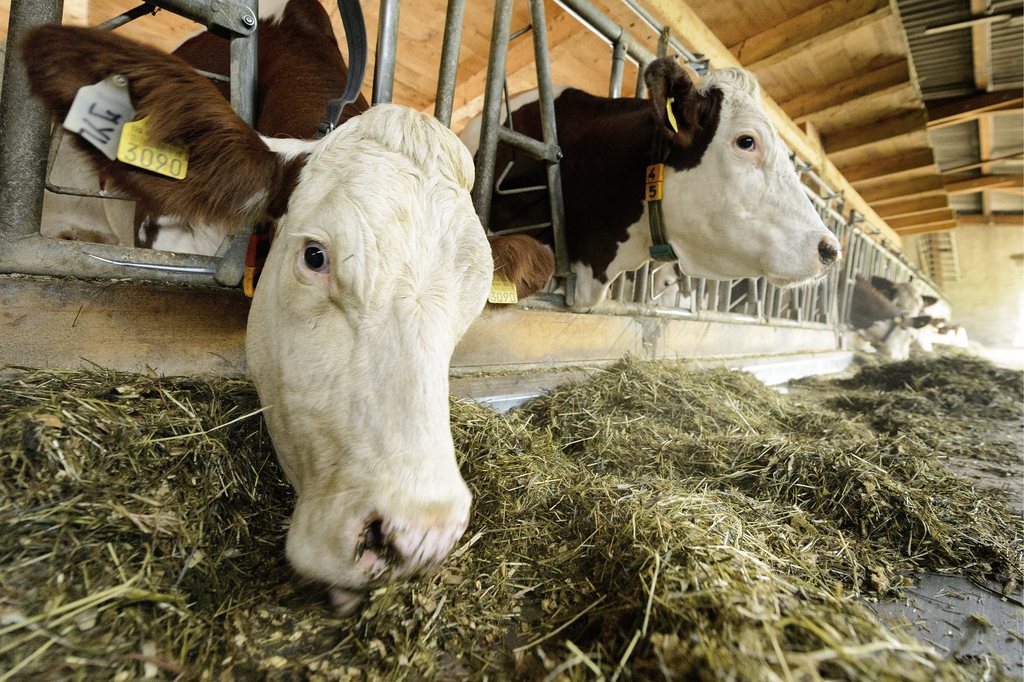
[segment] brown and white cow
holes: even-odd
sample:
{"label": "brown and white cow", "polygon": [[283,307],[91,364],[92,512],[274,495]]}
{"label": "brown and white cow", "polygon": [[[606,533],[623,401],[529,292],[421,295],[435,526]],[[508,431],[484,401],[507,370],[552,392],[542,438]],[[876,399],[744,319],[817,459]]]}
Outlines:
{"label": "brown and white cow", "polygon": [[[645,191],[645,169],[654,162],[654,141],[659,137],[667,148],[663,208],[668,243],[673,247],[682,271],[691,276],[725,279],[766,276],[774,285],[794,285],[824,275],[840,256],[840,244],[824,225],[804,191],[781,138],[760,104],[758,84],[752,73],[731,67],[714,71],[695,84],[683,69],[667,58],[653,61],[644,73],[651,99],[597,97],[573,88],[556,89],[555,103],[569,255],[577,280],[575,299],[577,308],[589,309],[602,299],[610,282],[621,272],[635,269],[648,260],[652,241]],[[489,227],[495,231],[549,220],[546,192],[494,194]],[[545,184],[544,166],[529,156],[500,145],[496,165],[498,174],[514,162],[502,186],[508,189]],[[512,103],[512,120],[515,131],[542,138],[536,92],[519,95]],[[476,119],[459,135],[474,153],[479,145],[480,119]]]}
{"label": "brown and white cow", "polygon": [[928,315],[906,314],[897,307],[884,292],[874,287],[867,279],[858,275],[854,287],[851,304],[850,323],[857,337],[867,342],[883,356],[891,360],[905,360],[909,358],[910,348],[914,332],[928,325],[931,319]]}
{"label": "brown and white cow", "polygon": [[[246,355],[278,458],[299,495],[287,539],[287,554],[299,574],[330,584],[337,602],[345,607],[376,576],[403,576],[443,559],[466,528],[472,499],[456,465],[448,413],[448,371],[453,348],[486,301],[496,256],[503,266],[520,266],[520,243],[493,255],[468,194],[474,177],[471,157],[455,135],[430,116],[396,105],[376,106],[317,141],[288,140],[282,152],[238,118],[216,88],[180,59],[103,31],[46,25],[29,32],[22,46],[32,91],[58,120],[65,116],[78,89],[117,74],[125,76],[137,117],[149,116],[151,138],[187,148],[190,162],[184,180],[170,179],[111,160],[90,146],[81,147],[100,174],[140,197],[153,211],[234,229],[260,221],[276,221],[275,237],[249,315]],[[529,260],[528,268],[543,262],[549,269],[523,279],[547,278],[551,262]]]}

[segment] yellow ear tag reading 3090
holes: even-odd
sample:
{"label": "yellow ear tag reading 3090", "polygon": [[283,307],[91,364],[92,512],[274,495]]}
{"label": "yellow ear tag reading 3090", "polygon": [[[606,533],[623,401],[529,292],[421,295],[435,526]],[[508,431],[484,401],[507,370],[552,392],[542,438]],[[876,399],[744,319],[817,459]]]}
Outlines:
{"label": "yellow ear tag reading 3090", "polygon": [[489,303],[496,304],[513,304],[518,303],[518,296],[516,287],[508,278],[501,274],[495,272],[493,276],[491,288],[487,299]]}
{"label": "yellow ear tag reading 3090", "polygon": [[679,128],[672,106],[675,98],[669,97],[666,103],[666,111],[668,120],[673,130],[677,133],[679,132]]}
{"label": "yellow ear tag reading 3090", "polygon": [[117,159],[122,162],[178,180],[185,179],[188,167],[188,155],[186,149],[168,144],[149,142],[148,117],[124,125],[117,151]]}

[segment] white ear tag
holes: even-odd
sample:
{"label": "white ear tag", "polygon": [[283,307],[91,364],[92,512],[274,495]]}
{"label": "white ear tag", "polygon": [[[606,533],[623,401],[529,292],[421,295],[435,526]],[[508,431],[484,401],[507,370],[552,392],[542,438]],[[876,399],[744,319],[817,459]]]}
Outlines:
{"label": "white ear tag", "polygon": [[65,129],[78,135],[101,151],[111,160],[116,159],[118,145],[124,124],[134,118],[135,112],[129,96],[127,79],[120,75],[111,75],[99,83],[81,87],[77,93],[63,125]]}

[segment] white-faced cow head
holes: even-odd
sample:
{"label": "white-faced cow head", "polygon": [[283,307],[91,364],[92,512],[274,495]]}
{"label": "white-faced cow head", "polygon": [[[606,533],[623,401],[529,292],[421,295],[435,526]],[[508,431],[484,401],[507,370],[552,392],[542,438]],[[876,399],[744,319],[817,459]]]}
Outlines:
{"label": "white-faced cow head", "polygon": [[[661,133],[673,148],[665,166],[664,210],[668,240],[679,256],[680,268],[689,275],[721,279],[766,276],[771,283],[782,286],[793,285],[821,276],[840,258],[839,241],[824,225],[803,188],[783,142],[760,102],[759,87],[752,73],[739,68],[725,68],[710,72],[696,86],[680,67],[668,59],[651,63],[644,75]],[[666,112],[671,106],[678,132]]]}
{"label": "white-faced cow head", "polygon": [[[84,148],[97,168],[157,212],[232,227],[276,220],[275,238],[255,295],[248,323],[247,358],[278,458],[299,495],[287,541],[288,557],[300,574],[329,584],[343,607],[377,575],[401,576],[442,559],[464,532],[472,499],[457,467],[448,413],[448,369],[454,346],[486,302],[494,267],[491,250],[471,204],[472,160],[457,138],[431,117],[393,104],[375,107],[318,141],[264,140],[238,118],[213,86],[176,58],[99,30],[45,27],[30,32],[23,49],[33,91],[56,117],[64,117],[78,89],[118,73],[126,78],[138,117],[150,115],[153,138],[188,148],[189,166],[185,180],[172,180],[110,160],[90,148]],[[554,264],[549,250],[523,238],[494,243],[500,267],[525,296],[547,280]]]}

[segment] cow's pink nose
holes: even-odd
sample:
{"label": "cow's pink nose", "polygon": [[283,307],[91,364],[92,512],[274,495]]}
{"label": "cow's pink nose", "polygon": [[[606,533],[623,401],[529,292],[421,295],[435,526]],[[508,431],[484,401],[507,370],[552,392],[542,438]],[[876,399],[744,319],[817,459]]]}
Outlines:
{"label": "cow's pink nose", "polygon": [[[395,578],[411,575],[444,559],[464,532],[468,521],[468,517],[457,520],[426,520],[418,522],[372,515],[364,522],[359,540],[356,545],[355,561],[365,575],[371,580],[389,572]],[[331,590],[331,599],[336,608],[343,613],[350,611],[357,605],[363,595],[362,591],[336,588]]]}
{"label": "cow's pink nose", "polygon": [[822,239],[819,243],[818,248],[819,258],[823,265],[828,266],[832,265],[839,258],[839,248],[836,240],[833,236],[829,236]]}

